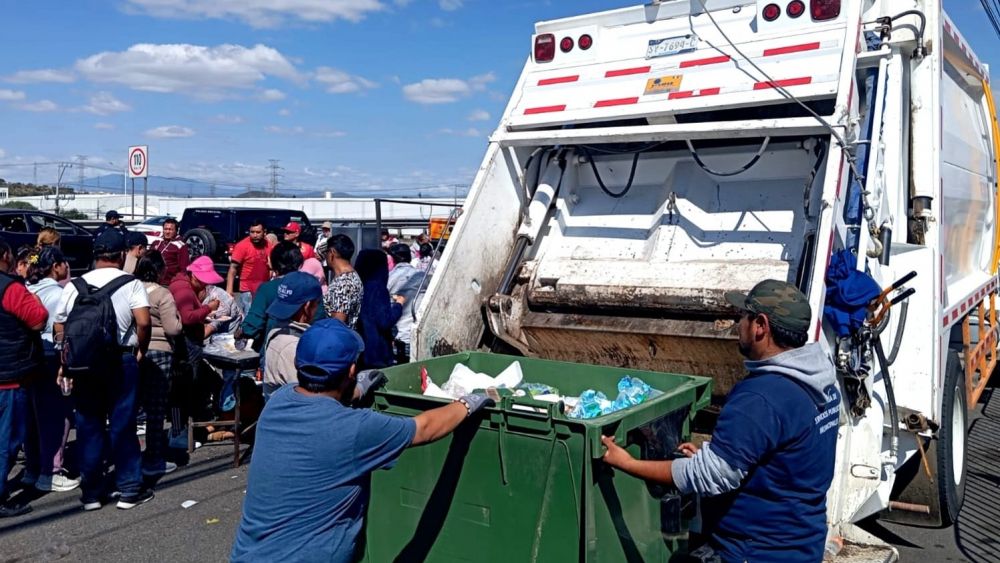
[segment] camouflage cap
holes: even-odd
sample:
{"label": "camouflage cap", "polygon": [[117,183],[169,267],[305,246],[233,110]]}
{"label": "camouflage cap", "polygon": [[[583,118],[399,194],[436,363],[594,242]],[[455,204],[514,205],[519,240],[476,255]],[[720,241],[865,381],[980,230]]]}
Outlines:
{"label": "camouflage cap", "polygon": [[808,330],[811,317],[811,308],[805,295],[793,285],[786,282],[768,279],[756,284],[746,295],[740,292],[727,292],[724,297],[732,305],[742,310],[766,315],[772,324],[779,326],[787,330],[798,332]]}

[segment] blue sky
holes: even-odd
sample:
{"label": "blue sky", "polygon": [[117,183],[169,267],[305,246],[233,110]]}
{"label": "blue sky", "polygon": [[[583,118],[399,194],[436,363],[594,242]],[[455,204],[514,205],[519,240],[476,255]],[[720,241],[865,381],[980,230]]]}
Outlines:
{"label": "blue sky", "polygon": [[[447,194],[467,188],[483,156],[488,134],[496,125],[529,51],[533,22],[635,4],[627,1],[433,0],[39,0],[4,2],[4,43],[0,60],[0,163],[67,160],[82,154],[93,164],[122,169],[129,144],[150,144],[150,174],[263,186],[268,183],[267,159],[280,159],[285,187],[359,192],[370,189]],[[950,0],[944,5],[983,62],[1000,65],[1000,50],[978,1]],[[32,166],[0,167],[0,178],[32,180]],[[39,167],[39,182],[55,182],[56,167]]]}

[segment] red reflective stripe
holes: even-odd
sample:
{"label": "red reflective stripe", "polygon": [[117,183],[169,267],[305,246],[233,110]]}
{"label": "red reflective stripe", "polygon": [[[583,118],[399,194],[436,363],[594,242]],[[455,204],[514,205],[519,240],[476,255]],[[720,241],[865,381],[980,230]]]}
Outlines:
{"label": "red reflective stripe", "polygon": [[799,77],[801,78],[784,79],[782,80],[757,82],[754,86],[754,90],[759,90],[775,88],[810,84],[811,82],[811,77]]}
{"label": "red reflective stripe", "polygon": [[615,106],[624,105],[636,104],[640,98],[636,97],[631,97],[629,98],[625,98],[604,100],[596,102],[594,106],[595,108]]}
{"label": "red reflective stripe", "polygon": [[566,109],[566,105],[555,105],[551,106],[547,106],[531,108],[526,109],[524,113],[527,115],[544,113],[564,111]]}
{"label": "red reflective stripe", "polygon": [[817,42],[813,42],[811,43],[788,46],[763,50],[763,57],[801,52],[819,49],[821,43]]}
{"label": "red reflective stripe", "polygon": [[723,56],[718,56],[684,61],[680,63],[679,67],[684,68],[723,63],[731,61],[731,57],[727,55],[721,55]]}
{"label": "red reflective stripe", "polygon": [[651,68],[649,65],[644,67],[640,67],[608,71],[605,74],[605,78],[610,78],[614,77],[638,74],[643,74],[649,72]]}
{"label": "red reflective stripe", "polygon": [[708,88],[695,91],[681,91],[673,92],[668,95],[668,99],[681,99],[685,98],[706,96],[719,94],[721,90],[720,88]]}
{"label": "red reflective stripe", "polygon": [[543,79],[538,82],[538,86],[542,86],[565,83],[569,83],[578,81],[580,75],[572,75],[574,76],[569,76],[554,78]]}

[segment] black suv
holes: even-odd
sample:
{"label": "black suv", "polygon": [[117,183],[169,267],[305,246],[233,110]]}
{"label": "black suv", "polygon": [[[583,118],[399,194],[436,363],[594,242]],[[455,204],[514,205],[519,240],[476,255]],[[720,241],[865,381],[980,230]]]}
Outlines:
{"label": "black suv", "polygon": [[276,234],[282,241],[281,229],[291,222],[299,223],[301,227],[300,240],[313,244],[316,239],[316,232],[305,213],[299,210],[254,208],[188,208],[184,212],[180,222],[180,230],[182,238],[187,245],[192,259],[205,255],[212,257],[217,269],[221,271],[228,269],[230,261],[230,252],[236,243],[248,236],[250,224],[259,219],[265,224],[266,232]]}
{"label": "black suv", "polygon": [[94,235],[85,228],[64,218],[42,211],[12,209],[0,209],[0,234],[12,248],[15,253],[24,245],[35,246],[39,231],[46,227],[53,227],[60,235],[60,247],[66,257],[72,271],[76,276],[86,272],[92,267]]}

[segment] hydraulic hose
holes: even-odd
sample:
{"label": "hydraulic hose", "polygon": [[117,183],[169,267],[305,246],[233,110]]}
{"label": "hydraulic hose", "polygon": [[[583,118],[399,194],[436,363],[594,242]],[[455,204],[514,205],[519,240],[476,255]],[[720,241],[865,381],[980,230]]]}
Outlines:
{"label": "hydraulic hose", "polygon": [[873,339],[873,344],[880,367],[882,378],[886,391],[886,397],[889,409],[890,425],[890,455],[894,463],[897,457],[899,439],[898,432],[899,420],[895,396],[890,374],[888,369],[889,365],[882,346],[880,337],[876,334]]}
{"label": "hydraulic hose", "polygon": [[906,321],[908,309],[908,300],[900,304],[900,317],[892,348],[887,359],[889,366],[893,365],[900,349]]}

